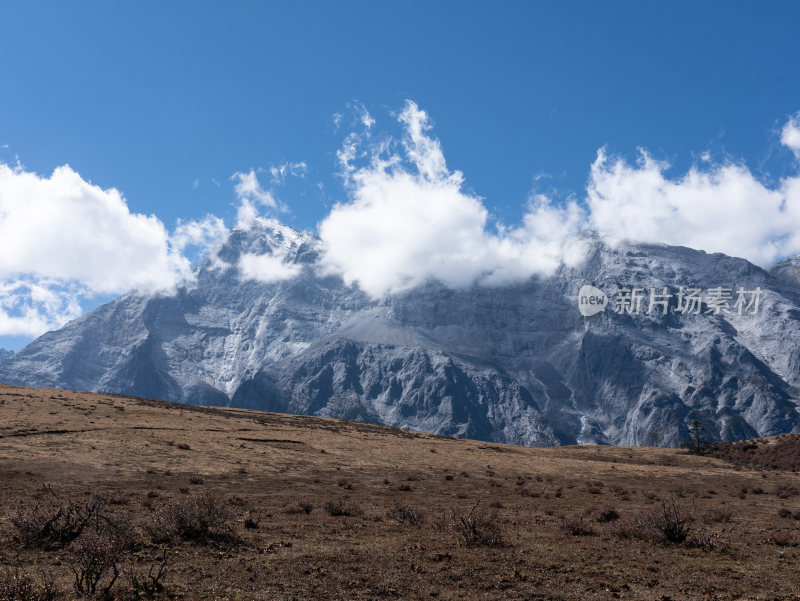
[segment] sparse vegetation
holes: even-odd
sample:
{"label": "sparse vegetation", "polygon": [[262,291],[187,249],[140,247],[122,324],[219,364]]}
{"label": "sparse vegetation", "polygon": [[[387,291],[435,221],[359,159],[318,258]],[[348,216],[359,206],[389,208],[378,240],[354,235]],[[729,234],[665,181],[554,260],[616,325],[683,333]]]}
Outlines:
{"label": "sparse vegetation", "polygon": [[106,599],[120,574],[120,568],[119,564],[123,554],[123,547],[105,531],[98,531],[90,530],[67,546],[68,565],[74,574],[74,586],[77,593],[84,596],[95,596]]}
{"label": "sparse vegetation", "polygon": [[[78,595],[98,601],[108,588],[107,601],[290,598],[348,599],[461,598],[470,601],[485,598],[582,600],[597,597],[642,599],[749,598],[766,590],[776,598],[793,598],[800,512],[796,505],[800,476],[788,471],[758,471],[673,449],[580,446],[545,449],[494,446],[328,420],[166,404],[126,398],[126,411],[104,418],[95,411],[96,431],[80,431],[95,396],[69,392],[18,412],[14,402],[37,402],[29,397],[4,397],[15,401],[0,405],[0,423],[33,430],[23,419],[38,420],[39,428],[69,433],[9,437],[0,432],[0,601],[77,601]],[[70,519],[57,518],[47,536],[42,525],[71,505]],[[180,412],[180,433],[161,426]],[[782,437],[754,443],[758,449],[792,438]],[[172,438],[201,451],[190,452],[167,443]],[[96,516],[76,530],[76,517],[85,513]],[[52,482],[51,493],[31,483]],[[161,453],[158,466],[153,460],[154,449]],[[58,417],[48,417],[58,403]]]}
{"label": "sparse vegetation", "polygon": [[506,540],[496,512],[476,512],[481,499],[478,499],[469,511],[461,512],[451,509],[450,513],[442,512],[439,521],[442,528],[456,535],[459,540],[467,546],[476,546],[499,547],[506,546]]}
{"label": "sparse vegetation", "polygon": [[223,537],[227,533],[227,525],[231,515],[225,503],[209,491],[203,491],[196,494],[173,501],[166,505],[161,507],[150,517],[145,526],[154,543],[165,543],[180,540],[199,542],[206,542]]}
{"label": "sparse vegetation", "polygon": [[[748,440],[736,442],[718,442],[712,445],[707,455],[727,461],[733,464],[744,468],[764,470],[776,470],[796,472],[800,469],[800,434],[787,434],[773,439],[765,440]],[[797,488],[793,484],[790,488]]]}
{"label": "sparse vegetation", "polygon": [[286,505],[285,510],[286,514],[302,514],[309,515],[313,511],[314,505],[311,501],[297,501]]}
{"label": "sparse vegetation", "polygon": [[48,485],[43,485],[41,489],[35,492],[30,500],[11,515],[10,521],[16,529],[19,540],[27,546],[52,550],[63,548],[79,537],[88,524],[99,522],[103,518],[101,514],[106,501],[93,494],[86,502],[63,498]]}
{"label": "sparse vegetation", "polygon": [[417,507],[403,504],[396,502],[393,509],[388,512],[390,518],[401,523],[416,524],[422,520],[422,515]]}
{"label": "sparse vegetation", "polygon": [[363,512],[358,503],[347,497],[343,497],[333,501],[328,501],[324,504],[324,508],[329,515],[334,517],[347,516],[357,516],[362,514]]}
{"label": "sparse vegetation", "polygon": [[584,517],[582,513],[578,513],[577,515],[564,519],[561,523],[562,530],[568,534],[574,536],[594,536],[596,533],[589,523],[584,521]]}
{"label": "sparse vegetation", "polygon": [[50,577],[40,575],[35,576],[18,568],[10,569],[0,568],[0,601],[55,601],[64,598]]}

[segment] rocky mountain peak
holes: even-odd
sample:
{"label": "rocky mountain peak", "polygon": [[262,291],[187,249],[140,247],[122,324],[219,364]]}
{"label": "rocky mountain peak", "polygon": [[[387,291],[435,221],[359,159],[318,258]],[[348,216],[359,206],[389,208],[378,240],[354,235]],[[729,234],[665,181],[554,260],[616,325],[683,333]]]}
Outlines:
{"label": "rocky mountain peak", "polygon": [[[589,251],[583,264],[561,268],[552,276],[493,288],[478,285],[454,290],[436,281],[378,300],[312,268],[322,247],[318,238],[270,220],[258,220],[250,228],[234,230],[199,266],[197,281],[169,296],[126,295],[37,340],[0,364],[0,382],[116,392],[196,404],[211,404],[347,418],[443,434],[530,445],[590,443],[676,445],[686,438],[688,425],[699,419],[712,439],[730,440],[800,430],[797,398],[800,379],[800,284],[738,258],[671,246],[605,242],[596,234],[583,234]],[[290,275],[275,280],[243,276],[242,261],[249,256],[278,258],[280,264],[293,266]],[[608,297],[608,304],[600,313],[585,318],[578,310],[578,292],[587,283]],[[680,290],[698,290],[697,311],[678,311]],[[760,294],[755,311],[736,306],[738,288]],[[668,295],[666,314],[647,302],[653,292]],[[725,310],[715,311],[712,290],[729,293]],[[625,294],[642,296],[620,305]]]}

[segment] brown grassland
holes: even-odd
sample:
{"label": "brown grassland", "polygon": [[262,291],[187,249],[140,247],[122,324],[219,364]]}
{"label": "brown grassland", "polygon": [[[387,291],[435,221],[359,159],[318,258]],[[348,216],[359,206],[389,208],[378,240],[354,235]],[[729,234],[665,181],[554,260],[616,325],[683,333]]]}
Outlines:
{"label": "brown grassland", "polygon": [[[553,600],[624,599],[800,599],[800,475],[790,470],[762,469],[724,459],[691,455],[676,449],[612,447],[525,448],[441,437],[352,422],[231,409],[193,407],[113,395],[0,386],[0,599],[22,601],[81,598],[138,599],[498,599]],[[798,445],[798,434],[751,443],[761,447]]]}

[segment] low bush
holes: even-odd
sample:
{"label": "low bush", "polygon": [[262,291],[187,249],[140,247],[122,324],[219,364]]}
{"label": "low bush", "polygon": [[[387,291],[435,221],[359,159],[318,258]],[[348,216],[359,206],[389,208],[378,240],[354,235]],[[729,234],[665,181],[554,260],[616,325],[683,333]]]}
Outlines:
{"label": "low bush", "polygon": [[716,509],[709,510],[703,513],[701,519],[705,524],[720,523],[727,523],[731,521],[732,517],[732,512],[729,510],[721,508],[714,508]]}
{"label": "low bush", "polygon": [[168,562],[167,557],[167,547],[165,546],[162,550],[161,554],[145,573],[144,568],[129,566],[123,569],[123,575],[126,586],[127,598],[134,599],[155,599],[159,594],[164,592],[164,584],[162,581],[165,575]]}
{"label": "low bush", "polygon": [[442,513],[439,520],[441,527],[457,536],[465,546],[476,546],[499,547],[506,546],[507,542],[497,514],[476,512],[480,498],[468,512],[457,512],[452,508],[450,514]]}
{"label": "low bush", "polygon": [[120,573],[119,564],[123,551],[122,547],[110,536],[104,533],[89,530],[73,542],[66,548],[69,566],[73,571],[75,578],[74,583],[75,591],[81,595],[89,595],[107,598]]}
{"label": "low bush", "polygon": [[43,575],[35,579],[31,574],[14,570],[0,570],[0,600],[5,601],[54,601],[64,598],[49,577]]}
{"label": "low bush", "polygon": [[106,502],[100,497],[92,494],[88,500],[82,501],[62,498],[49,485],[45,485],[33,495],[31,502],[12,513],[9,520],[15,529],[19,541],[26,546],[50,550],[61,549],[79,537],[88,524],[107,519],[102,514]]}
{"label": "low bush", "polygon": [[363,512],[357,503],[346,496],[335,501],[328,501],[324,504],[324,508],[330,516],[337,517],[362,515]]}
{"label": "low bush", "polygon": [[595,521],[602,523],[611,522],[617,520],[620,516],[614,507],[610,506],[605,506],[598,509],[595,513]]}
{"label": "low bush", "polygon": [[156,510],[144,526],[155,543],[165,543],[179,539],[187,541],[202,542],[221,537],[227,533],[228,525],[231,515],[227,505],[220,499],[208,491],[204,491],[172,502]]}
{"label": "low bush", "polygon": [[683,510],[673,498],[663,502],[658,510],[647,513],[629,514],[611,523],[609,529],[610,533],[620,538],[632,538],[665,544],[681,544],[688,541],[691,530],[691,525],[694,520],[693,513]]}
{"label": "low bush", "polygon": [[285,506],[285,512],[288,514],[304,514],[309,515],[313,511],[314,505],[309,501],[299,501],[292,503]]}
{"label": "low bush", "polygon": [[398,503],[395,503],[394,508],[387,513],[389,517],[401,523],[416,524],[422,520],[422,513],[414,506],[406,505]]}
{"label": "low bush", "polygon": [[582,513],[578,513],[573,517],[564,519],[561,523],[561,529],[568,534],[575,536],[591,536],[596,534],[596,533],[589,523],[584,522],[584,517]]}
{"label": "low bush", "polygon": [[779,546],[796,546],[797,543],[792,532],[788,530],[777,530],[767,533],[767,542]]}

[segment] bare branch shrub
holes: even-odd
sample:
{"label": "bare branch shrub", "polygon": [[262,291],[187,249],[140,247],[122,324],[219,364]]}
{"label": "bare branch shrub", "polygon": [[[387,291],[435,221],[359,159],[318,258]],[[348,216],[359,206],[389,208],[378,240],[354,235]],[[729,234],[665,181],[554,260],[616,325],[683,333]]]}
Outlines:
{"label": "bare branch shrub", "polygon": [[209,491],[204,491],[199,493],[173,502],[156,510],[145,526],[153,541],[157,543],[165,543],[179,539],[188,541],[203,542],[220,536],[227,527],[231,514],[225,503]]}
{"label": "bare branch shrub", "polygon": [[93,522],[99,530],[99,521],[106,519],[101,515],[105,504],[104,499],[95,495],[82,502],[63,498],[56,493],[50,485],[45,485],[33,495],[31,503],[13,512],[9,520],[16,530],[20,542],[26,546],[51,550],[61,549],[78,538],[86,527]]}
{"label": "bare branch shrub", "polygon": [[401,523],[416,524],[422,520],[422,514],[417,507],[398,503],[395,503],[394,508],[388,512],[388,517]]}
{"label": "bare branch shrub", "polygon": [[478,499],[468,512],[458,513],[453,508],[448,516],[444,511],[439,519],[440,525],[443,529],[453,533],[467,546],[480,546],[499,547],[507,545],[503,530],[496,512],[486,513],[475,513],[481,499]]}

